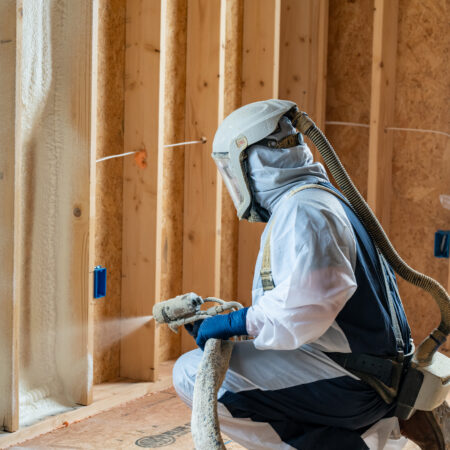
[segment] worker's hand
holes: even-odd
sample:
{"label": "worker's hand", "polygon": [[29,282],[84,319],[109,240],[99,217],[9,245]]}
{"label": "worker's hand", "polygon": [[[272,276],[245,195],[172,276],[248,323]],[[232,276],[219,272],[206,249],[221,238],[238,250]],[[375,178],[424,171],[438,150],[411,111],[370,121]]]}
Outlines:
{"label": "worker's hand", "polygon": [[200,325],[203,323],[204,319],[201,319],[194,322],[186,324],[184,326],[188,333],[195,339],[197,339],[197,336]]}
{"label": "worker's hand", "polygon": [[246,317],[248,308],[244,308],[237,311],[234,311],[228,314],[219,315],[206,319],[201,323],[197,333],[196,343],[203,351],[206,341],[210,338],[216,338],[225,340],[233,336],[247,335],[246,322]]}

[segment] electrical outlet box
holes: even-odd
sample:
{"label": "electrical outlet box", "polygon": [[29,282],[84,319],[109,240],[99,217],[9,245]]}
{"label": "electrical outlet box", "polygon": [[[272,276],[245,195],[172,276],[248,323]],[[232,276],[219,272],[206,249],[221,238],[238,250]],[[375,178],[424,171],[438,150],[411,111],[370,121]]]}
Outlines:
{"label": "electrical outlet box", "polygon": [[445,231],[439,230],[435,233],[434,252],[434,256],[441,258],[449,258],[450,248],[450,230]]}
{"label": "electrical outlet box", "polygon": [[107,269],[101,266],[96,266],[94,269],[94,298],[97,299],[102,298],[106,296],[107,273]]}

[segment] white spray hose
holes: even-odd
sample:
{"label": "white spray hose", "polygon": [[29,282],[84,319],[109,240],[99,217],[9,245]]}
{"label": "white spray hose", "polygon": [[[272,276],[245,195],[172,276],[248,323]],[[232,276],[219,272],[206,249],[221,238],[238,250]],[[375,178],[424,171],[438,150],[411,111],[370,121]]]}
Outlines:
{"label": "white spray hose", "polygon": [[[224,450],[225,446],[221,437],[217,409],[217,395],[227,371],[234,343],[230,340],[225,341],[218,339],[208,339],[205,345],[202,360],[197,372],[194,390],[191,426],[194,443],[197,450]],[[176,332],[180,326],[211,317],[226,311],[238,310],[244,307],[239,302],[229,302],[213,297],[203,299],[194,293],[189,293],[155,304],[153,308],[153,317],[159,323],[167,323],[170,329]],[[209,302],[218,303],[205,310],[200,309],[201,305]]]}
{"label": "white spray hose", "polygon": [[205,345],[202,361],[197,371],[193,397],[193,402],[191,422],[191,429],[195,447],[198,450],[224,450],[225,446],[221,437],[220,428],[217,410],[217,395],[225,377],[228,367],[234,343],[228,340],[226,341],[218,339],[209,339]]}
{"label": "white spray hose", "polygon": [[[220,428],[217,410],[217,395],[227,372],[234,343],[233,341],[216,339],[211,338],[207,340],[204,349],[202,361],[197,371],[193,397],[193,402],[191,422],[191,429],[195,447],[196,450],[223,450],[226,448],[221,437]],[[217,302],[221,305],[207,309],[213,316],[225,310],[237,310],[244,307],[238,302],[226,302],[220,299],[210,297],[204,300]]]}

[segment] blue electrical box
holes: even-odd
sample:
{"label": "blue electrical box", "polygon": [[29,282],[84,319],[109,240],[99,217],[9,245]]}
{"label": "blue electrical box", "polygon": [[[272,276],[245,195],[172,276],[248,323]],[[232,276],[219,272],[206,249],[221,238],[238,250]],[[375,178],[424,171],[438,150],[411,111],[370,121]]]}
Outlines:
{"label": "blue electrical box", "polygon": [[96,266],[94,269],[94,298],[96,299],[105,297],[106,295],[107,273],[107,269],[101,266]]}
{"label": "blue electrical box", "polygon": [[450,248],[450,230],[445,231],[439,230],[435,233],[434,252],[434,256],[441,258],[449,258]]}

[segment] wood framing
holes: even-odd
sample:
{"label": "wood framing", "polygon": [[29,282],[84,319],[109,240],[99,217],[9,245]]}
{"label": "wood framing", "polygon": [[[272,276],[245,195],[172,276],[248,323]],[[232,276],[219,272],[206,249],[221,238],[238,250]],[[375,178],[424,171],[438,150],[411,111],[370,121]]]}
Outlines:
{"label": "wood framing", "polygon": [[[96,30],[98,2],[85,0],[81,2],[65,2],[64,8],[57,12],[63,21],[64,37],[54,37],[51,44],[55,54],[53,64],[58,61],[62,68],[55,89],[54,114],[58,116],[54,122],[46,118],[55,128],[52,144],[60,156],[55,194],[59,197],[53,226],[58,228],[53,237],[56,255],[55,288],[54,298],[57,315],[55,322],[58,339],[55,348],[58,374],[66,391],[80,404],[87,405],[92,402],[93,370],[93,282],[94,256],[96,116],[95,112],[97,60]],[[24,136],[23,149],[30,157],[32,150],[27,144]],[[64,310],[58,306],[64,298],[67,306]],[[28,221],[37,219],[39,211],[36,207],[36,217],[29,217]],[[37,133],[30,138],[40,139]],[[34,125],[38,129],[36,116]],[[66,53],[69,48],[73,54]],[[69,244],[60,246],[60,242]],[[25,326],[21,325],[22,333]],[[52,271],[52,265],[47,271]]]}
{"label": "wood framing", "polygon": [[325,120],[327,44],[328,28],[328,0],[281,0],[280,72],[279,89],[280,98],[293,101],[314,120],[319,127],[324,129]]}
{"label": "wood framing", "polygon": [[81,317],[82,327],[82,337],[81,346],[88,351],[85,357],[86,389],[81,393],[80,404],[89,406],[93,400],[93,366],[91,362],[94,354],[94,306],[93,302],[94,282],[93,270],[95,266],[95,227],[96,205],[96,159],[97,137],[97,90],[98,68],[98,26],[99,0],[92,0],[88,17],[90,27],[89,32],[90,41],[88,56],[90,60],[90,66],[91,70],[88,87],[89,99],[89,122],[90,128],[88,133],[89,141],[89,188],[88,192],[89,200],[89,207],[88,232],[84,231],[84,239],[87,243],[87,249],[83,249],[83,257],[81,278],[82,282],[82,313]]}
{"label": "wood framing", "polygon": [[158,357],[157,359],[158,335],[154,320],[136,330],[130,329],[126,318],[150,316],[155,302],[159,300],[160,276],[160,227],[161,163],[160,152],[162,143],[160,141],[160,66],[161,44],[160,40],[161,20],[161,0],[131,0],[127,2],[126,21],[125,103],[124,152],[143,150],[147,152],[147,168],[139,168],[132,157],[124,159],[123,210],[123,231],[122,300],[121,307],[122,331],[120,371],[121,376],[138,380],[153,381],[157,379]]}
{"label": "wood framing", "polygon": [[[197,140],[205,136],[208,143],[191,145],[185,149],[185,179],[183,269],[183,292],[193,291],[204,297],[218,295],[220,290],[220,229],[221,183],[219,183],[217,169],[211,157],[213,138],[223,114],[223,92],[221,80],[223,76],[223,57],[224,47],[221,42],[224,24],[224,9],[220,0],[188,0],[187,39],[186,96],[185,136],[187,140]],[[182,339],[182,351],[191,348],[195,343],[190,339]]]}
{"label": "wood framing", "polygon": [[393,132],[386,130],[386,127],[392,126],[395,106],[395,71],[397,44],[398,0],[375,0],[372,54],[372,73],[371,96],[368,175],[368,202],[385,229],[389,229],[390,221],[392,161]]}
{"label": "wood framing", "polygon": [[[280,0],[245,0],[244,5],[243,34],[242,104],[273,98],[278,98],[280,28]],[[238,282],[237,292],[239,301],[247,305],[251,304],[251,296],[253,272],[260,244],[260,237],[265,224],[252,224],[242,220],[239,224]]]}
{"label": "wood framing", "polygon": [[[224,40],[225,42],[224,80],[224,116],[228,115],[236,109],[241,106],[241,93],[242,89],[241,82],[242,69],[243,19],[243,0],[226,0],[225,5],[226,23]],[[220,298],[227,300],[237,299],[238,242],[239,223],[231,197],[226,188],[222,188],[221,246],[220,277]]]}
{"label": "wood framing", "polygon": [[19,316],[18,303],[14,286],[15,200],[15,172],[16,168],[15,149],[16,73],[16,53],[20,55],[20,50],[16,40],[16,19],[18,32],[20,29],[20,14],[17,14],[19,5],[15,0],[8,0],[0,4],[0,64],[4,69],[0,75],[0,98],[2,99],[0,107],[0,197],[2,201],[2,212],[0,216],[0,264],[2,268],[0,272],[0,305],[1,309],[0,322],[0,430],[15,431],[18,427],[18,321]]}

